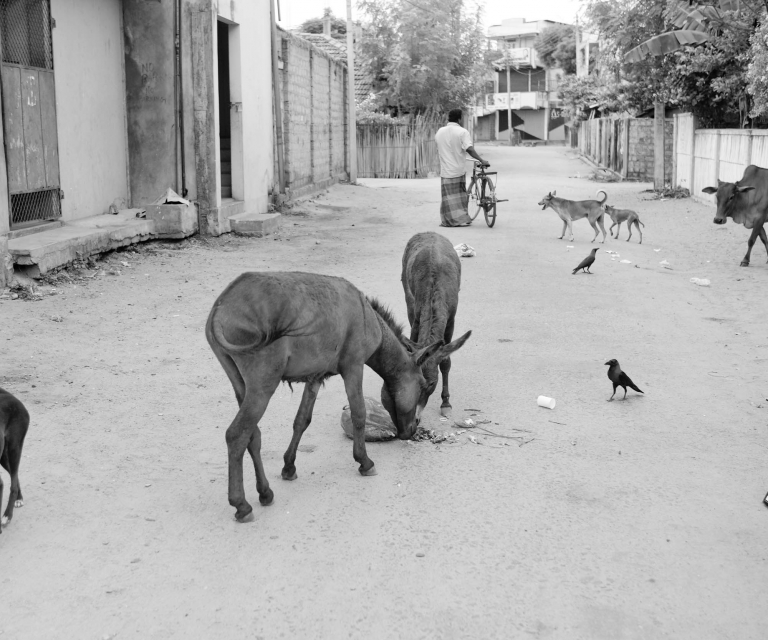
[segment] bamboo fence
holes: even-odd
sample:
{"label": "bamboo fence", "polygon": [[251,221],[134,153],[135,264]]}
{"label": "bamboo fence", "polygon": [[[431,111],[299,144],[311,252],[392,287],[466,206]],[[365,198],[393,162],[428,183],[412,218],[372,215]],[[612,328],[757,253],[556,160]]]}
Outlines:
{"label": "bamboo fence", "polygon": [[362,178],[410,178],[427,177],[430,172],[439,174],[439,160],[434,136],[442,124],[417,118],[413,123],[389,123],[361,124],[357,125],[357,160],[358,176]]}

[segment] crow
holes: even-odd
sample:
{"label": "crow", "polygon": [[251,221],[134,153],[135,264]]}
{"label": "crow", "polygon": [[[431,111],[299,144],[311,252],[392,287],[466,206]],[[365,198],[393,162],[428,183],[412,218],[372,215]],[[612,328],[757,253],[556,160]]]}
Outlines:
{"label": "crow", "polygon": [[618,386],[624,387],[624,397],[621,399],[626,399],[627,387],[629,387],[638,392],[643,393],[621,369],[617,359],[611,359],[604,364],[609,366],[608,377],[613,384],[613,394],[608,401],[612,401]]}
{"label": "crow", "polygon": [[572,274],[576,275],[576,272],[580,270],[586,270],[585,273],[590,273],[589,268],[594,262],[596,253],[598,250],[598,248],[593,248],[589,256],[588,256],[573,270]]}

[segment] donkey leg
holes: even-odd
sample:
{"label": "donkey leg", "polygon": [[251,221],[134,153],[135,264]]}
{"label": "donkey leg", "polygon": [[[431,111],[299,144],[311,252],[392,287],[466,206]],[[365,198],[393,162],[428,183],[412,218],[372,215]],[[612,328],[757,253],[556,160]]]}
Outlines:
{"label": "donkey leg", "polygon": [[[0,521],[0,525],[4,526],[8,524],[13,516],[14,508],[23,506],[23,500],[20,487],[18,472],[21,455],[21,446],[17,443],[7,443],[1,457],[2,461],[2,465],[8,472],[11,478],[11,485],[5,512]],[[2,494],[2,489],[0,486],[0,497]]]}
{"label": "donkey leg", "polygon": [[[451,359],[448,357],[440,362],[439,367],[441,372],[442,382],[442,391],[441,395],[442,399],[441,409],[451,409],[449,387],[449,374],[451,367]],[[449,344],[452,340],[454,330],[455,314],[455,309],[447,322],[444,334],[444,340],[445,344]]]}
{"label": "donkey leg", "polygon": [[257,491],[259,495],[259,501],[262,506],[268,506],[272,504],[274,496],[266,476],[260,454],[261,444],[261,433],[260,428],[256,426],[247,448],[253,462],[255,470]]}
{"label": "donkey leg", "polygon": [[[228,451],[229,481],[229,503],[236,508],[236,519],[241,522],[251,519],[252,506],[246,501],[243,482],[243,461],[244,453],[251,443],[258,428],[258,424],[278,383],[270,385],[254,385],[254,390],[250,390],[246,395],[238,413],[226,433],[226,439]],[[257,444],[260,448],[260,431]],[[260,454],[258,458],[260,463]]]}
{"label": "donkey leg", "polygon": [[361,475],[368,476],[377,475],[373,461],[368,457],[365,444],[365,434],[366,410],[362,387],[363,377],[363,365],[355,365],[351,369],[342,372],[345,388],[349,403],[353,428],[353,457],[360,464],[359,471]]}
{"label": "donkey leg", "polygon": [[293,429],[293,436],[288,448],[284,455],[284,466],[282,470],[282,478],[286,480],[295,480],[297,477],[295,464],[296,454],[302,435],[309,425],[311,421],[314,406],[321,384],[320,382],[307,382],[305,386],[299,409],[294,420]]}

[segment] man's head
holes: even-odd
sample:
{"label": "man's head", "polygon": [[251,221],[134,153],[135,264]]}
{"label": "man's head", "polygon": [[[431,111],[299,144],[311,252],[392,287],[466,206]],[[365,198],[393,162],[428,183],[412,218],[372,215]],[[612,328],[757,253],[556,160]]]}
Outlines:
{"label": "man's head", "polygon": [[449,111],[448,116],[448,121],[455,123],[460,123],[462,116],[462,111],[460,108],[456,108]]}

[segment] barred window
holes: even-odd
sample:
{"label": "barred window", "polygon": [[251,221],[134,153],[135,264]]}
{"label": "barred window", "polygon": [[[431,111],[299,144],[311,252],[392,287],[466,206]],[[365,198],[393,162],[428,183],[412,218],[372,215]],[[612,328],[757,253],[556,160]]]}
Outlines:
{"label": "barred window", "polygon": [[50,5],[50,0],[0,0],[0,24],[2,43],[3,63],[53,70],[53,60]]}

